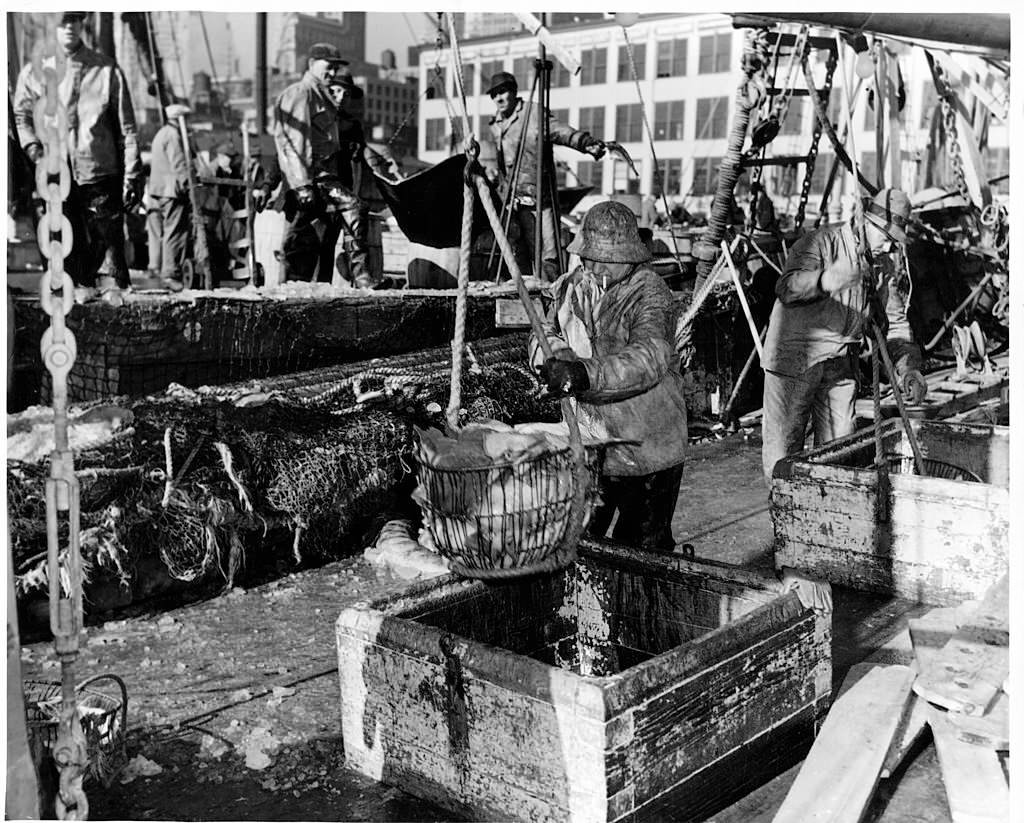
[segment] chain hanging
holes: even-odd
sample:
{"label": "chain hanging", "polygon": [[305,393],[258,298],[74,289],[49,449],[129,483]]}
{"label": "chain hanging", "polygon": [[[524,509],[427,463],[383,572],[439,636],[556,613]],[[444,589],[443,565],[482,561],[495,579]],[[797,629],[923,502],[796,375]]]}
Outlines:
{"label": "chain hanging", "polygon": [[964,171],[962,150],[958,134],[956,112],[953,103],[953,92],[946,78],[946,72],[942,65],[932,57],[931,53],[926,53],[932,73],[940,103],[946,140],[946,145],[958,193],[962,196],[968,205],[974,202],[969,189]]}
{"label": "chain hanging", "polygon": [[[824,127],[822,120],[817,113],[820,109],[824,109],[827,117],[828,106],[824,102],[830,100],[834,73],[838,63],[837,56],[834,48],[829,48],[824,83],[821,89],[816,91],[809,88],[809,94],[820,94],[821,105],[814,108],[815,117],[811,140],[795,218],[795,226],[797,230],[801,229],[805,218],[805,211],[809,199],[821,137]],[[809,72],[810,68],[807,64],[807,52],[805,51],[803,59],[805,72]]]}
{"label": "chain hanging", "polygon": [[[88,801],[82,786],[87,760],[86,740],[78,716],[73,667],[79,653],[79,636],[82,624],[82,573],[80,549],[79,486],[69,445],[67,406],[68,397],[67,378],[76,356],[76,340],[65,321],[74,304],[74,283],[63,267],[74,241],[71,225],[62,210],[71,190],[71,173],[68,161],[68,114],[58,95],[58,87],[67,65],[62,55],[55,52],[52,57],[35,56],[33,71],[45,91],[33,108],[34,125],[44,153],[36,168],[36,189],[46,207],[37,232],[39,250],[49,263],[39,282],[41,307],[51,320],[41,339],[42,360],[51,375],[54,419],[54,449],[50,457],[50,474],[46,482],[47,556],[50,624],[61,669],[62,704],[57,738],[51,750],[60,775],[55,804],[59,819],[88,819]],[[67,545],[61,549],[61,519],[67,524]],[[67,575],[68,591],[62,591],[62,571]]]}

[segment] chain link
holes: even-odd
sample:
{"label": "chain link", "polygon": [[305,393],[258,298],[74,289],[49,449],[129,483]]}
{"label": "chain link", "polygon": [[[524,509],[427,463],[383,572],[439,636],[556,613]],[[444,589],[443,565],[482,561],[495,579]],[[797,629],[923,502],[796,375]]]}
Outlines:
{"label": "chain link", "polygon": [[[798,203],[795,219],[795,227],[798,231],[802,227],[805,217],[806,207],[809,199],[822,132],[825,127],[821,117],[817,116],[817,111],[822,108],[827,116],[828,108],[824,101],[820,107],[812,107],[815,114],[815,120]],[[830,47],[826,64],[826,72],[823,87],[819,90],[809,89],[810,94],[820,94],[820,100],[825,101],[830,100],[834,73],[838,63],[836,51]],[[804,55],[805,71],[810,71],[806,65],[807,55],[806,50]]]}
{"label": "chain link", "polygon": [[968,205],[973,202],[964,171],[962,150],[959,139],[956,118],[956,112],[952,101],[953,93],[946,79],[944,67],[937,60],[930,60],[941,109],[946,137],[946,145],[953,171],[955,183],[958,191]]}
{"label": "chain link", "polygon": [[[44,151],[35,173],[37,193],[46,206],[37,231],[38,247],[49,263],[39,282],[40,304],[51,321],[41,338],[42,361],[51,374],[54,420],[54,444],[46,486],[47,560],[50,624],[62,673],[62,699],[61,720],[53,750],[59,773],[58,795],[55,802],[59,819],[87,819],[89,806],[82,784],[87,761],[86,740],[78,717],[73,668],[79,652],[79,639],[82,623],[82,573],[80,549],[79,487],[68,437],[68,377],[77,353],[76,338],[64,321],[74,305],[74,283],[63,266],[75,243],[71,225],[63,210],[71,188],[71,172],[68,160],[68,114],[57,93],[67,63],[55,50],[47,58],[40,55],[33,61],[33,71],[45,91],[33,108],[34,125]],[[61,547],[62,515],[67,528],[67,546]],[[62,591],[62,570],[66,575],[69,591]]]}

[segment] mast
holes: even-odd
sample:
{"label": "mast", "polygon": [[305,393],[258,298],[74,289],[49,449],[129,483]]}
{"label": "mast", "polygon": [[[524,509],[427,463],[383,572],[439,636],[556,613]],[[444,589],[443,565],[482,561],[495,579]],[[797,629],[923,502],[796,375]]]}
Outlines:
{"label": "mast", "polygon": [[258,135],[263,135],[266,131],[266,114],[268,101],[267,80],[267,12],[259,12],[256,16],[256,56],[254,94],[254,99],[256,110],[256,129]]}

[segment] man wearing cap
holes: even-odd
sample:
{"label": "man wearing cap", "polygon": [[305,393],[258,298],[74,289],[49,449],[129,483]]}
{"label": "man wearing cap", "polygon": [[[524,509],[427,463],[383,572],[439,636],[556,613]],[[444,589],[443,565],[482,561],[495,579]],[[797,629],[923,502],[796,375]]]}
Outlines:
{"label": "man wearing cap", "polygon": [[191,210],[188,190],[189,174],[179,121],[181,117],[190,113],[190,109],[181,103],[165,106],[166,122],[157,132],[152,142],[148,194],[152,204],[148,217],[150,232],[150,269],[158,276],[165,287],[175,292],[182,291],[182,272],[189,255]]}
{"label": "man wearing cap", "polygon": [[784,271],[776,284],[776,297],[764,346],[763,442],[762,453],[764,476],[770,487],[774,466],[782,458],[802,450],[808,421],[813,420],[815,446],[853,432],[861,340],[869,330],[868,322],[888,320],[887,345],[895,365],[899,389],[910,403],[921,403],[928,389],[921,370],[922,354],[912,335],[902,300],[896,288],[893,255],[897,245],[905,244],[911,204],[903,190],[886,188],[865,205],[864,238],[866,249],[861,247],[853,221],[821,227],[798,240],[789,252]]}
{"label": "man wearing cap", "polygon": [[[536,258],[536,209],[538,201],[537,182],[537,133],[540,121],[538,115],[539,106],[535,102],[528,114],[524,101],[518,95],[518,84],[513,74],[498,71],[492,78],[487,92],[495,103],[496,113],[490,122],[491,134],[496,147],[497,177],[504,194],[514,184],[512,204],[522,236],[526,238],[531,252],[531,262]],[[600,159],[605,153],[604,143],[585,132],[559,122],[548,114],[550,143],[545,146],[544,168],[553,169],[551,144],[566,146]],[[541,243],[543,272],[536,274],[551,282],[561,273],[560,252],[556,244],[554,213],[550,191],[546,190],[540,194],[542,225]],[[516,170],[517,156],[520,164]]]}
{"label": "man wearing cap", "polygon": [[329,211],[318,189],[317,180],[341,180],[342,150],[338,108],[330,92],[330,86],[336,82],[342,67],[348,64],[336,47],[319,42],[310,48],[307,70],[299,81],[286,88],[276,102],[274,134],[280,168],[287,186],[285,208],[287,224],[281,249],[284,280],[331,281],[334,265],[334,249],[343,225],[340,211]]}
{"label": "man wearing cap", "polygon": [[[58,88],[59,97],[67,112],[68,146],[72,188],[64,207],[76,240],[64,265],[76,284],[76,299],[87,300],[95,293],[96,278],[105,258],[119,288],[129,288],[130,282],[125,253],[124,213],[140,203],[143,183],[134,112],[124,75],[110,57],[86,47],[81,40],[86,12],[62,12],[56,31],[57,42],[63,53],[65,71]],[[46,93],[44,77],[29,64],[19,74],[13,103],[20,142],[30,158],[37,164],[43,157],[43,139],[36,129],[33,108]],[[43,67],[54,67],[55,58],[45,58]]]}
{"label": "man wearing cap", "polygon": [[594,535],[604,537],[617,510],[619,516],[612,534],[617,541],[646,550],[671,552],[674,548],[671,524],[681,482],[687,436],[687,423],[683,384],[673,346],[677,302],[663,280],[647,264],[652,255],[639,236],[636,219],[628,207],[618,202],[602,202],[590,209],[568,251],[579,255],[582,266],[558,279],[551,287],[553,302],[543,327],[554,356],[545,361],[537,340],[530,340],[530,360],[554,396],[573,395],[582,432],[619,441],[608,447],[600,484],[601,503],[588,526]]}

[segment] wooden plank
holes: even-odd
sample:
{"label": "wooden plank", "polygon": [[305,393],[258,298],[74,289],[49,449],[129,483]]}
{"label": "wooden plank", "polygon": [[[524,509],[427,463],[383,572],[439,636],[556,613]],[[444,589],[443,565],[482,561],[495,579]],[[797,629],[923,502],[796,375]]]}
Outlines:
{"label": "wooden plank", "polygon": [[954,823],[1001,823],[1009,820],[1009,789],[997,754],[989,748],[970,744],[960,739],[956,729],[942,710],[929,706],[928,715],[952,817]]}
{"label": "wooden plank", "polygon": [[915,673],[907,666],[875,667],[836,701],[796,779],[774,819],[775,823],[814,823],[824,821],[839,823],[859,821],[873,794],[885,759],[908,705]]}
{"label": "wooden plank", "polygon": [[1009,638],[1008,615],[1009,585],[1007,573],[989,589],[975,615],[962,626],[945,646],[934,667],[930,667],[914,685],[915,692],[932,703],[968,715],[976,716],[985,714],[996,698],[1009,671]]}

